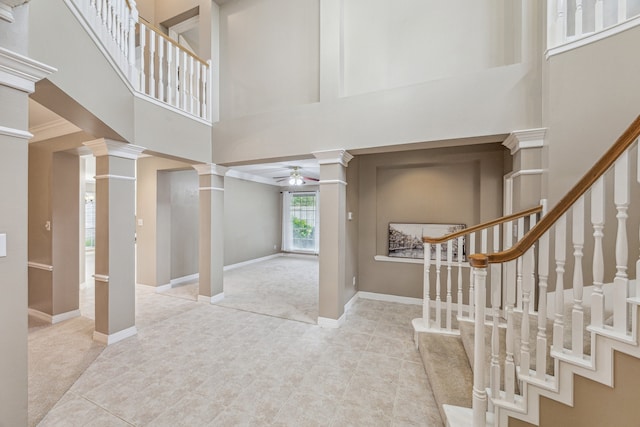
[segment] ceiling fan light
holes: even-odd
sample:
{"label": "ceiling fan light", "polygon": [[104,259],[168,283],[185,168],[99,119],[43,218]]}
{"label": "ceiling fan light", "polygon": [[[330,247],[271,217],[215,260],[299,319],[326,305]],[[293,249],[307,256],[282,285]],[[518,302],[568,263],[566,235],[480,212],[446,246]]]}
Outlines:
{"label": "ceiling fan light", "polygon": [[297,185],[296,182],[296,177],[292,176],[291,176],[289,180],[289,184],[292,185]]}

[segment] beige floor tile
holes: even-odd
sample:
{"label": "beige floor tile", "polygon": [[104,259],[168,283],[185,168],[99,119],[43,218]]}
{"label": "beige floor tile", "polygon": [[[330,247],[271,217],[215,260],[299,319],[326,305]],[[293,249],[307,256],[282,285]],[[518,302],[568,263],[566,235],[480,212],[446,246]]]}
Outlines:
{"label": "beige floor tile", "polygon": [[73,393],[67,393],[38,425],[41,427],[83,427],[88,425],[102,427],[128,427],[132,425],[113,415],[91,402]]}
{"label": "beige floor tile", "polygon": [[225,406],[221,402],[210,399],[195,393],[187,392],[183,394],[175,394],[180,397],[178,401],[168,407],[147,425],[150,427],[177,427],[181,426],[188,427],[208,425],[216,417],[225,410]]}

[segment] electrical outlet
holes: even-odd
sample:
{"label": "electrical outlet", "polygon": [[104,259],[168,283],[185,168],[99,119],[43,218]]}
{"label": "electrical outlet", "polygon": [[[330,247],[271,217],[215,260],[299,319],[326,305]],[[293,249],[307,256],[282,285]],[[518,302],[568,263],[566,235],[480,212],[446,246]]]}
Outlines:
{"label": "electrical outlet", "polygon": [[356,278],[357,277],[353,276],[352,283],[353,287],[357,286],[356,285]]}

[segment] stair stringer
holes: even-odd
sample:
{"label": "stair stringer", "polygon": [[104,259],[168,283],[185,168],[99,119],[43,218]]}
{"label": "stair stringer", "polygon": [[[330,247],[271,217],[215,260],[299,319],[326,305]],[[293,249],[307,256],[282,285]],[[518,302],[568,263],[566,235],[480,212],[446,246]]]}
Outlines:
{"label": "stair stringer", "polygon": [[592,336],[592,357],[586,357],[581,361],[568,354],[551,353],[555,360],[555,372],[559,373],[555,378],[548,375],[546,381],[541,381],[533,377],[518,374],[518,378],[522,381],[522,397],[517,399],[516,403],[510,403],[500,399],[491,399],[494,406],[495,419],[498,426],[508,426],[509,416],[539,426],[540,418],[540,397],[545,397],[572,407],[574,402],[574,375],[578,375],[613,388],[614,370],[614,350],[640,359],[640,341],[638,331],[638,316],[640,308],[640,299],[631,298],[627,301],[633,305],[632,318],[632,334],[623,336],[610,329],[594,329],[590,328]]}

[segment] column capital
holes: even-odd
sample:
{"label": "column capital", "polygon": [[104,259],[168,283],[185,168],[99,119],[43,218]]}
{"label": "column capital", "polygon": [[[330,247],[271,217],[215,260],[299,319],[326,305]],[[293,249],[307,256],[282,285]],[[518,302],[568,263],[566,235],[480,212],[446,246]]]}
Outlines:
{"label": "column capital", "polygon": [[0,47],[0,85],[11,87],[29,93],[34,92],[36,82],[46,77],[57,70],[55,68],[42,63],[4,48]]}
{"label": "column capital", "polygon": [[522,149],[535,148],[542,148],[547,129],[545,128],[538,128],[536,129],[513,131],[502,144],[509,149],[512,155]]}
{"label": "column capital", "polygon": [[89,148],[96,157],[105,156],[110,156],[119,157],[127,159],[136,160],[146,148],[138,146],[132,144],[100,138],[95,140],[84,142],[83,145]]}
{"label": "column capital", "polygon": [[311,153],[317,158],[320,165],[333,164],[340,164],[346,168],[351,159],[354,157],[344,149],[332,149],[334,150],[330,150],[316,151]]}
{"label": "column capital", "polygon": [[225,175],[229,169],[226,167],[221,166],[211,163],[204,164],[196,164],[191,166],[197,171],[198,175],[212,175],[225,176]]}

